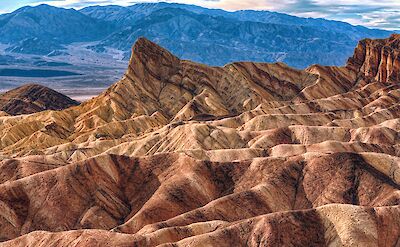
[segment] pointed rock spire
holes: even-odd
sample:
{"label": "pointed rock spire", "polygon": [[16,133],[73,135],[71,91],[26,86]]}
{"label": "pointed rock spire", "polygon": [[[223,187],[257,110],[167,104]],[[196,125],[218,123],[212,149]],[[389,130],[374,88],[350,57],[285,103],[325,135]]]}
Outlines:
{"label": "pointed rock spire", "polygon": [[128,74],[133,74],[142,79],[149,79],[145,77],[152,76],[158,79],[167,77],[176,72],[176,68],[180,62],[179,58],[178,58],[168,51],[155,43],[141,36],[135,43],[132,49],[132,53],[131,58],[129,63]]}

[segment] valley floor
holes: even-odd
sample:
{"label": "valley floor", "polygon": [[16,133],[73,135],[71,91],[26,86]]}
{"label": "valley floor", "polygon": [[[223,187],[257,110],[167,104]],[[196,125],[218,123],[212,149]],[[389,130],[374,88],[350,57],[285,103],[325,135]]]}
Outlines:
{"label": "valley floor", "polygon": [[[67,46],[65,53],[61,53],[54,56],[45,56],[22,54],[6,52],[6,46],[0,44],[0,91],[6,91],[28,83],[34,83],[43,85],[59,91],[65,91],[67,95],[79,101],[83,101],[98,95],[105,89],[120,79],[126,69],[126,61],[123,62],[117,51],[105,53],[97,53],[86,48],[93,43],[75,43]],[[8,72],[2,74],[1,71]]]}

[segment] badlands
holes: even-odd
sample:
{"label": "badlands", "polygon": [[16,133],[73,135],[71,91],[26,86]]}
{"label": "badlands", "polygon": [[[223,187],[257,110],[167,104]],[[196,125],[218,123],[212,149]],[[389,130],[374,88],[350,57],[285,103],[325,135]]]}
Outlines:
{"label": "badlands", "polygon": [[400,35],[394,35],[387,39],[360,41],[345,67],[330,67],[314,65],[304,70],[297,70],[280,63],[274,64],[239,62],[220,67],[211,67],[180,59],[147,39],[141,38],[135,43],[127,71],[121,80],[100,95],[79,105],[58,111],[50,110],[24,115],[0,117],[0,246],[256,246],[400,246]]}

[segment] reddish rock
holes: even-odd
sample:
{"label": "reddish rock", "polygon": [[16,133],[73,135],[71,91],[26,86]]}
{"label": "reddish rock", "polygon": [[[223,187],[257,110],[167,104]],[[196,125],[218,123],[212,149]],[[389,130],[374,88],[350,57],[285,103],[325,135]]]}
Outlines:
{"label": "reddish rock", "polygon": [[330,67],[315,65],[305,70],[296,70],[281,64],[241,62],[219,67],[211,67],[179,59],[161,47],[143,38],[136,42],[127,72],[121,80],[97,97],[78,106],[59,111],[49,111],[28,115],[0,117],[0,246],[384,246],[398,246],[400,239],[400,94],[398,63],[399,35],[385,40],[362,40],[346,67]]}
{"label": "reddish rock", "polygon": [[27,84],[22,86],[4,93],[0,94],[0,110],[7,113],[11,115],[16,115],[33,113],[48,110],[62,110],[72,106],[76,106],[80,103],[64,95],[44,86],[36,84]]}
{"label": "reddish rock", "polygon": [[367,39],[360,41],[355,50],[354,56],[350,58],[347,66],[357,71],[368,79],[373,79],[380,82],[398,82],[400,79],[400,35],[394,34],[388,39],[375,40]]}

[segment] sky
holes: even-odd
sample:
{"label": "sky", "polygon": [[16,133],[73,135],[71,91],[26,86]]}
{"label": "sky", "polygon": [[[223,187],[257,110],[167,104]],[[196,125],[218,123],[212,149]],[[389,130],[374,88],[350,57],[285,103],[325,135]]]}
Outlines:
{"label": "sky", "polygon": [[[362,25],[373,28],[378,28],[392,30],[400,30],[400,0],[176,0],[172,1],[166,0],[166,2],[175,2],[189,4],[193,4],[210,8],[220,8],[230,11],[246,9],[263,10],[275,11],[304,17],[323,18],[348,22],[354,25]],[[113,4],[125,6],[141,2],[158,2],[153,0],[133,0],[129,1],[113,0],[0,0],[0,13],[7,13],[26,5],[36,5],[44,3],[55,6],[69,8],[80,8],[92,5],[106,5]]]}

